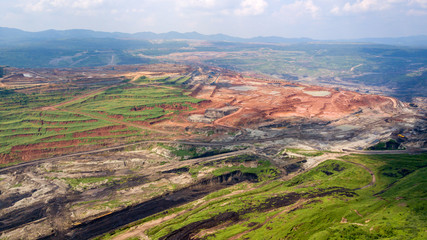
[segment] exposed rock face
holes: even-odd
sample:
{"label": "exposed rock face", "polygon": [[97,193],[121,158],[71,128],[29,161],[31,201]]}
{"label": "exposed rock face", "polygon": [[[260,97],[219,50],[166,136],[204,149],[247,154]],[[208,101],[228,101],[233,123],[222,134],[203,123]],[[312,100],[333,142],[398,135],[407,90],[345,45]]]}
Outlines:
{"label": "exposed rock face", "polygon": [[240,109],[239,107],[231,106],[225,106],[227,107],[217,108],[210,108],[206,109],[204,114],[195,114],[188,116],[188,120],[192,122],[206,123],[208,124],[213,122],[216,120],[232,114],[232,113],[236,112]]}
{"label": "exposed rock face", "polygon": [[191,122],[208,123],[208,124],[213,122],[215,120],[210,118],[205,117],[205,115],[199,114],[193,114],[188,117],[188,120]]}
{"label": "exposed rock face", "polygon": [[227,107],[219,108],[220,109],[210,108],[206,109],[205,113],[205,117],[213,119],[218,119],[231,114],[239,110],[239,107],[229,106],[225,106]]}

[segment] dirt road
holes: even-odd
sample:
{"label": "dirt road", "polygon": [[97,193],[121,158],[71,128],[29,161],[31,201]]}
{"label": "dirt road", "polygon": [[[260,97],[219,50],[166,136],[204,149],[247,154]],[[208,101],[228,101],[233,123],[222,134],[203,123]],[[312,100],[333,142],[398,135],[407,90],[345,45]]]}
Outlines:
{"label": "dirt road", "polygon": [[[87,154],[92,154],[115,150],[123,149],[129,147],[147,143],[160,143],[179,144],[197,146],[229,146],[243,144],[247,143],[249,144],[253,144],[277,140],[283,139],[284,135],[279,137],[275,137],[263,139],[253,140],[247,140],[228,142],[215,142],[211,143],[207,142],[194,142],[182,140],[163,140],[143,141],[129,144],[125,144],[117,146],[100,149],[96,150],[80,152],[71,154],[26,162],[17,164],[12,166],[6,167],[0,169],[0,173],[3,173],[21,168],[35,165],[51,161],[54,161],[69,157]],[[307,159],[306,168],[312,168],[316,166],[322,162],[329,159],[335,159],[339,156],[342,156],[350,154],[362,154],[366,155],[377,154],[403,154],[426,153],[427,149],[396,150],[390,151],[362,151],[343,149],[344,153],[326,153],[321,156],[316,157]],[[292,137],[291,135],[286,137]]]}
{"label": "dirt road", "polygon": [[[14,171],[20,168],[38,165],[43,163],[56,161],[65,159],[65,158],[82,155],[93,154],[114,150],[125,149],[123,148],[139,145],[145,143],[164,143],[175,144],[177,143],[182,144],[186,144],[186,142],[168,141],[145,141],[136,143],[128,144],[112,147],[95,150],[75,153],[62,156],[55,157],[37,160],[26,162],[11,166],[0,169],[0,174],[6,173],[12,171]],[[184,165],[188,165],[188,163],[200,162],[204,162],[208,161],[217,160],[233,156],[249,153],[254,153],[250,150],[243,150],[239,151],[221,154],[209,157],[193,159],[182,162]],[[168,165],[159,166],[159,170],[167,170]],[[211,145],[208,143],[199,143],[206,147]],[[174,167],[175,169],[177,165],[175,163]],[[211,146],[219,146],[214,144]]]}

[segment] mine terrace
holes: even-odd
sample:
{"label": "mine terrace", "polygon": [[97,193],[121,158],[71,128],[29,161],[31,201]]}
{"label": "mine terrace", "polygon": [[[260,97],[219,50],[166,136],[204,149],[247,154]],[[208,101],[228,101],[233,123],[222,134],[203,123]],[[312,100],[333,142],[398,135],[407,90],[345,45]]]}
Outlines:
{"label": "mine terrace", "polygon": [[[240,223],[246,214],[265,213],[277,207],[284,207],[283,212],[291,212],[321,201],[347,201],[360,195],[354,191],[373,186],[376,181],[370,160],[356,160],[364,164],[355,165],[347,155],[352,152],[363,153],[365,149],[393,138],[399,153],[414,153],[425,147],[426,105],[421,101],[414,104],[405,103],[390,97],[357,93],[337,87],[321,87],[293,83],[271,77],[238,73],[220,68],[195,65],[153,64],[154,65],[111,66],[95,68],[57,69],[25,69],[9,68],[8,73],[1,81],[0,158],[2,165],[0,172],[0,223],[1,239],[84,239],[97,236],[145,218],[120,239],[147,234],[168,239],[202,237],[227,226],[224,222]],[[167,227],[155,229],[173,219],[185,218],[188,212],[219,202],[223,206],[237,197],[250,192],[255,195],[264,191],[263,205],[247,200],[240,210],[223,212],[209,218],[177,227],[166,233]],[[320,185],[309,177],[298,179],[286,186],[281,183],[318,166],[317,173],[332,177],[344,175],[341,186]],[[261,223],[245,223],[246,228],[236,238],[261,228]],[[360,176],[361,182],[347,183],[345,174]],[[392,183],[380,178],[376,190],[383,190]],[[422,166],[422,154],[414,160],[414,166]],[[321,164],[325,161],[343,156],[347,158]],[[194,232],[198,229],[212,229],[208,231]],[[380,156],[377,161],[386,164]]]}
{"label": "mine terrace", "polygon": [[[303,142],[291,141],[295,144],[322,147],[320,142],[329,141],[329,149],[340,150],[344,148],[355,149],[362,149],[380,139],[399,134],[406,136],[415,135],[404,139],[408,147],[421,145],[415,133],[418,125],[425,120],[420,111],[423,107],[414,108],[394,98],[375,95],[362,94],[337,88],[328,88],[295,84],[276,79],[261,79],[218,68],[196,67],[160,64],[144,66],[121,66],[97,68],[69,69],[10,69],[11,74],[2,80],[2,85],[22,94],[24,104],[15,110],[25,114],[24,119],[19,120],[21,124],[15,123],[11,113],[6,117],[8,122],[2,125],[1,133],[8,141],[1,149],[1,162],[25,161],[110,146],[150,139],[173,140],[195,138],[199,141],[232,141],[250,139],[265,139],[276,137],[283,141],[298,136]],[[24,139],[27,144],[20,144],[12,140],[17,138]],[[2,110],[8,110],[8,102],[2,103]]]}

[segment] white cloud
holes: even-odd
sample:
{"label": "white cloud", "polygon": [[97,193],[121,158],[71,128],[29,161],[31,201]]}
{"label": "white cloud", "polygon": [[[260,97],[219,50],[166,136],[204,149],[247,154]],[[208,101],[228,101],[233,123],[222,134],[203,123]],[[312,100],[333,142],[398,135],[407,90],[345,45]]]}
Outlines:
{"label": "white cloud", "polygon": [[425,10],[421,10],[411,9],[407,11],[407,15],[412,16],[427,16],[427,11]]}
{"label": "white cloud", "polygon": [[235,10],[234,13],[239,16],[248,16],[259,15],[263,13],[268,5],[268,4],[266,1],[262,0],[243,0],[240,5],[240,8]]}
{"label": "white cloud", "polygon": [[331,13],[336,15],[340,14],[341,10],[342,9],[338,6],[334,6],[330,11]]}
{"label": "white cloud", "polygon": [[345,13],[358,13],[371,12],[388,10],[392,8],[401,9],[409,7],[409,5],[413,5],[416,4],[421,5],[423,4],[427,5],[427,0],[359,0],[355,1],[347,1],[344,5],[340,6],[334,5],[330,11],[332,14],[339,15]]}
{"label": "white cloud", "polygon": [[427,21],[427,0],[0,0],[0,21],[4,26],[21,28],[32,31],[50,29],[60,29],[85,28],[97,30],[130,32],[149,31],[160,32],[175,31],[186,32],[197,31],[203,33],[222,33],[247,37],[260,35],[303,36],[326,39],[336,37],[340,38],[351,37],[412,35],[427,34],[427,30],[424,25]]}
{"label": "white cloud", "polygon": [[427,8],[427,0],[410,0],[410,4],[413,5],[417,5],[423,8]]}
{"label": "white cloud", "polygon": [[285,5],[282,6],[280,11],[283,15],[284,14],[295,16],[303,16],[308,14],[309,15],[313,18],[317,17],[320,11],[320,8],[316,5],[314,4],[312,0],[298,0],[293,3]]}
{"label": "white cloud", "polygon": [[356,3],[352,4],[348,2],[344,5],[343,10],[343,11],[350,12],[358,12],[375,11],[379,11],[384,10],[390,7],[390,5],[388,1],[373,0],[358,0]]}
{"label": "white cloud", "polygon": [[47,5],[48,7],[48,1],[46,0],[40,0],[40,1],[33,3],[23,3],[21,6],[26,10],[24,11],[35,12],[41,12],[46,11],[48,10]]}
{"label": "white cloud", "polygon": [[78,8],[87,9],[100,5],[105,1],[103,0],[79,0],[75,1],[71,1],[73,2],[71,6],[74,8]]}
{"label": "white cloud", "polygon": [[26,11],[35,12],[54,11],[52,10],[63,8],[84,9],[88,9],[94,7],[95,7],[104,3],[104,0],[36,0],[38,1],[34,1],[27,3],[22,4],[22,5]]}
{"label": "white cloud", "polygon": [[176,3],[178,7],[186,8],[189,7],[195,7],[210,8],[216,6],[217,2],[216,0],[177,0]]}

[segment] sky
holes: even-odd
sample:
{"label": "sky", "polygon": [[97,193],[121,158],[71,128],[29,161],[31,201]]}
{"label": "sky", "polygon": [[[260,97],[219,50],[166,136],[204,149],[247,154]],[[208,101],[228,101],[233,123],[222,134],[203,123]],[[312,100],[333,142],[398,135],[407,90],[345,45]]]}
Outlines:
{"label": "sky", "polygon": [[63,30],[70,29],[87,29],[100,31],[133,33],[150,31],[157,33],[162,33],[171,31],[186,32],[191,32],[195,31],[204,34],[215,34],[220,33],[238,37],[277,36],[292,38],[305,37],[324,40],[329,39],[344,39],[374,37],[393,37],[419,35],[427,35],[427,0],[0,0],[0,27],[17,28],[28,31],[39,31],[51,29]]}

